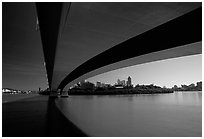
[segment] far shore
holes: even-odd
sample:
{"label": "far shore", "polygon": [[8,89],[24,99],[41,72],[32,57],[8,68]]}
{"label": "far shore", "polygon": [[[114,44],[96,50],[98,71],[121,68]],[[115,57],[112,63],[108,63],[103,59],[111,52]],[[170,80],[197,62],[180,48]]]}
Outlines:
{"label": "far shore", "polygon": [[131,88],[133,89],[118,89],[102,90],[69,90],[68,93],[70,95],[118,95],[122,94],[120,95],[133,94],[158,94],[173,93],[174,91],[170,89],[137,89]]}
{"label": "far shore", "polygon": [[190,93],[194,92],[198,92],[202,93],[202,91],[198,90],[195,90],[191,91],[173,91],[176,93],[180,93],[178,92],[185,93],[189,92]]}
{"label": "far shore", "polygon": [[38,93],[26,94],[21,94],[23,93],[16,94],[2,93],[2,103],[4,103],[16,101],[28,98],[38,96],[40,95]]}
{"label": "far shore", "polygon": [[[154,90],[136,90],[138,91],[131,89],[133,90],[129,89],[130,90],[126,89],[127,90],[121,89],[116,89],[114,90],[107,90],[101,91],[83,90],[79,90],[63,91],[63,94],[66,94],[68,91],[68,95],[123,95],[140,94],[161,94],[178,93],[188,93],[198,92],[202,93],[202,91],[181,91],[163,90],[158,91]],[[49,92],[41,92],[40,94],[36,93],[26,94],[19,93],[21,94],[15,94],[3,93],[2,96],[2,103],[6,103],[15,101],[22,100],[28,98],[35,97],[41,95],[49,95]]]}

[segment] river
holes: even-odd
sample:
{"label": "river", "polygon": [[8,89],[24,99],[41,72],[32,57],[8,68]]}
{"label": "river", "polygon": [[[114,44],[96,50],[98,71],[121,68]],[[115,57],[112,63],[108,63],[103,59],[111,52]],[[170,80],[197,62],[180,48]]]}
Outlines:
{"label": "river", "polygon": [[115,96],[111,95],[103,96],[71,96],[67,98],[61,98],[56,101],[57,105],[64,115],[83,131],[90,136],[105,137],[126,137],[130,136],[139,137],[186,137],[198,137],[202,136],[202,92],[176,92],[169,94],[156,94],[150,95],[146,94],[134,95],[119,95]]}

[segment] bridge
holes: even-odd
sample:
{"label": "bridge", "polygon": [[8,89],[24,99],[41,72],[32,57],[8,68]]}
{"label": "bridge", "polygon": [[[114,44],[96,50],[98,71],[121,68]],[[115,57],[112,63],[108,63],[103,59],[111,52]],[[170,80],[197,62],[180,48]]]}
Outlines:
{"label": "bridge", "polygon": [[47,72],[48,83],[51,90],[59,90],[67,89],[75,83],[93,76],[99,74],[120,68],[159,60],[197,54],[202,54],[202,12],[201,3],[141,3],[134,3],[36,3],[38,19],[43,47],[45,64]]}
{"label": "bridge", "polygon": [[[34,3],[37,11],[37,28],[40,32],[43,49],[45,66],[47,73],[48,84],[54,96],[57,90],[66,90],[75,83],[93,76],[113,70],[134,65],[172,58],[198,54],[202,54],[202,3],[195,2],[179,3],[162,3],[158,2],[154,3],[145,3],[141,2],[129,3],[91,3],[40,3]],[[89,136],[79,129],[70,121],[65,116],[55,102],[66,99],[54,99],[45,95],[41,95],[35,97],[9,103],[2,104],[2,132],[3,136]]]}

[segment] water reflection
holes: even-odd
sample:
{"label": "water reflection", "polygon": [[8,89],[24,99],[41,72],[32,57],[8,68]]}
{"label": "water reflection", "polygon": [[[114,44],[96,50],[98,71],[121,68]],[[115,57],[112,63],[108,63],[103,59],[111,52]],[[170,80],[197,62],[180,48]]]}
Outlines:
{"label": "water reflection", "polygon": [[163,94],[149,95],[145,94],[135,95],[102,96],[72,96],[66,99],[62,98],[56,102],[58,106],[66,116],[86,133],[91,136],[148,136],[201,136],[202,124],[202,94],[199,92],[194,93],[192,92],[177,92],[172,94]]}

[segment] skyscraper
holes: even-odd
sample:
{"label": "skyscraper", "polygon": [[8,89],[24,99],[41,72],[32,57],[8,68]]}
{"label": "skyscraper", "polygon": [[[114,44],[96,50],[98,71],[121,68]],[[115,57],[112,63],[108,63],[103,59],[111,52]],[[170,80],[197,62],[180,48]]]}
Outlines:
{"label": "skyscraper", "polygon": [[127,86],[131,86],[131,77],[130,76],[128,77]]}
{"label": "skyscraper", "polygon": [[102,86],[101,82],[96,82],[96,87],[102,87]]}

